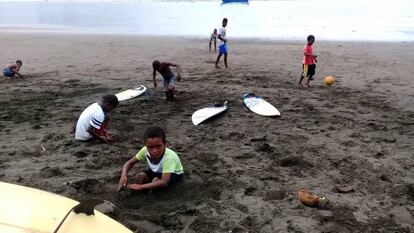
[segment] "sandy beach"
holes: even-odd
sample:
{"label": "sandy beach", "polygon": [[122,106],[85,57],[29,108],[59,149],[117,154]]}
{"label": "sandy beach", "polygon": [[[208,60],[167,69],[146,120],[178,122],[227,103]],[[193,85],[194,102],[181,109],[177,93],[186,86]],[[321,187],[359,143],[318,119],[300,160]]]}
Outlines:
{"label": "sandy beach", "polygon": [[[185,38],[161,37],[53,34],[2,34],[0,38],[1,47],[0,62],[3,66],[18,59],[23,61],[22,73],[25,78],[10,80],[0,77],[0,181],[24,185],[52,192],[78,200],[94,197],[108,200],[118,207],[110,216],[136,232],[305,232],[414,232],[414,82],[413,78],[414,42],[379,43],[361,42],[315,41],[314,52],[318,57],[316,75],[311,88],[304,88],[297,85],[301,69],[304,41],[282,41],[234,40],[229,42],[229,69],[214,69],[216,53],[208,51],[208,41]],[[179,154],[185,170],[185,181],[170,190],[134,193],[128,191],[116,192],[122,165],[143,146],[142,135],[145,129],[153,124],[166,129],[168,146]],[[82,110],[106,93],[116,93],[140,85],[146,85],[150,90],[143,96],[123,103],[112,113],[113,121],[109,127],[115,134],[115,142],[111,144],[87,143],[77,142],[70,132]],[[176,102],[165,104],[162,89],[152,87],[151,64],[154,59],[179,63],[183,70],[183,80],[177,85]],[[242,95],[249,92],[256,93],[278,108],[282,117],[274,118],[263,117],[250,112],[243,106]],[[229,110],[219,117],[197,127],[191,123],[191,114],[197,110],[223,100],[228,100]],[[297,199],[299,188],[308,188],[313,194],[323,195],[330,201],[322,207],[314,208],[305,206]],[[333,75],[337,82],[329,88],[322,83],[325,75]],[[133,175],[146,167],[144,163],[134,168]],[[351,191],[345,193],[338,191],[342,186]]]}

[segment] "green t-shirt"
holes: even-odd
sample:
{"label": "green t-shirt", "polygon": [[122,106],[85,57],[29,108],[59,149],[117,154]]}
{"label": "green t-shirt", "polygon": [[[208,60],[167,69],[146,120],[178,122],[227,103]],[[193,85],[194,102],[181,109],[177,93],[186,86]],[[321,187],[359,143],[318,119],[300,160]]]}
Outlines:
{"label": "green t-shirt", "polygon": [[163,156],[161,160],[158,164],[153,164],[146,156],[150,157],[150,155],[146,147],[145,146],[136,154],[135,158],[138,160],[146,160],[150,168],[153,172],[160,173],[169,173],[182,174],[183,172],[183,167],[177,154],[172,150],[168,148],[166,148]]}

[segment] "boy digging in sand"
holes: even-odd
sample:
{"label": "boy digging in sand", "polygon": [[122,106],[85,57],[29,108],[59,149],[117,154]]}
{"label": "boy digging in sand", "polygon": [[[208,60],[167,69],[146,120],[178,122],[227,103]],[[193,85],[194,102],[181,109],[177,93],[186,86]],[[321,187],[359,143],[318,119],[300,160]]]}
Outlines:
{"label": "boy digging in sand", "polygon": [[[153,189],[171,186],[179,182],[183,177],[183,167],[177,154],[172,150],[166,147],[166,137],[163,129],[159,127],[149,127],[144,134],[144,142],[145,146],[133,157],[123,165],[122,172],[119,182],[119,190],[125,188],[137,191],[148,189]],[[128,173],[135,164],[145,159],[149,167],[148,169],[140,173],[136,176],[134,184],[128,184]]]}
{"label": "boy digging in sand", "polygon": [[75,138],[82,141],[91,141],[97,139],[103,142],[107,143],[113,140],[111,133],[106,129],[111,119],[109,113],[118,106],[118,100],[116,96],[112,94],[108,94],[103,96],[100,103],[95,103],[86,108],[81,114],[78,120],[76,125]]}
{"label": "boy digging in sand", "polygon": [[313,54],[313,50],[312,46],[315,40],[315,38],[312,34],[307,37],[307,43],[304,47],[304,48],[303,71],[298,85],[302,85],[302,82],[305,77],[309,77],[308,78],[305,85],[309,87],[310,87],[309,83],[311,79],[312,80],[315,73],[317,59],[316,61],[317,56]]}
{"label": "boy digging in sand", "polygon": [[[165,89],[166,99],[167,103],[169,101],[174,101],[174,92],[175,86],[177,81],[180,81],[181,77],[181,73],[180,75],[181,70],[180,66],[177,64],[166,62],[161,62],[157,60],[154,60],[152,64],[153,68],[153,81],[155,89],[157,87],[157,83],[155,77],[156,77],[156,73],[157,71],[162,75],[163,79],[163,85]],[[170,67],[170,66],[178,68],[177,69],[177,75],[173,73]]]}
{"label": "boy digging in sand", "polygon": [[15,63],[9,64],[5,69],[4,67],[3,74],[4,76],[10,78],[21,78],[22,76],[19,72],[22,65],[22,61],[21,60],[17,60]]}

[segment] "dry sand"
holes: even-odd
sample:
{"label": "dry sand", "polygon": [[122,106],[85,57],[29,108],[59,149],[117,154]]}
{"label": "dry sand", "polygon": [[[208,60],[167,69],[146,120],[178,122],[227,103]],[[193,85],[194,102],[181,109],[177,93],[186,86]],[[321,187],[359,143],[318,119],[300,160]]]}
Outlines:
{"label": "dry sand", "polygon": [[[230,41],[229,69],[213,69],[216,53],[208,53],[208,40],[192,40],[181,38],[169,38],[69,35],[0,34],[1,53],[0,62],[4,64],[22,58],[25,78],[16,80],[0,79],[0,147],[0,180],[46,190],[79,200],[96,197],[112,201],[118,208],[111,216],[136,232],[408,232],[414,232],[414,194],[414,82],[413,78],[414,43],[369,43],[316,41],[314,50],[319,59],[316,78],[311,88],[301,88],[297,84],[301,68],[303,42]],[[168,145],[180,155],[186,172],[185,181],[168,191],[143,192],[135,194],[128,191],[117,193],[116,189],[122,164],[137,152],[143,144],[141,134],[151,124],[166,128]],[[114,112],[110,129],[116,133],[116,141],[111,145],[76,142],[70,130],[83,109],[106,93],[113,93],[142,84],[151,88],[146,95],[120,104]],[[161,88],[153,89],[151,81],[151,62],[155,59],[180,63],[183,69],[183,81],[177,85],[177,102],[165,104]],[[243,108],[241,97],[245,92],[255,92],[280,109],[281,118],[261,117]],[[216,119],[196,127],[191,124],[191,113],[218,100],[229,100],[229,111]],[[329,203],[320,208],[306,207],[297,200],[297,191],[303,187],[327,197]],[[325,75],[334,75],[337,81],[333,87],[324,86],[322,80]],[[352,187],[353,193],[339,193],[335,186]],[[133,173],[141,171],[145,165],[134,168]]]}

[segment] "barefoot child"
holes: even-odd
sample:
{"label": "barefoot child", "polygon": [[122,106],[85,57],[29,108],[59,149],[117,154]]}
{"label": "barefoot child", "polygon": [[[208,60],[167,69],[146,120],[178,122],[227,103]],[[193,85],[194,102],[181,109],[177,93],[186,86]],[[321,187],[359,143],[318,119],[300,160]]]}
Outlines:
{"label": "barefoot child", "polygon": [[[157,60],[154,60],[152,64],[153,68],[153,79],[154,87],[157,87],[157,83],[155,77],[156,77],[156,73],[157,71],[162,75],[163,79],[163,85],[165,89],[166,99],[166,101],[173,101],[174,99],[174,91],[177,79],[179,82],[180,80],[180,74],[179,74],[181,69],[179,65],[177,64],[166,62],[161,62]],[[170,67],[172,66],[177,68],[177,75],[173,73]]]}
{"label": "barefoot child", "polygon": [[218,38],[219,40],[219,53],[216,60],[215,65],[216,68],[219,68],[218,64],[221,57],[224,53],[224,63],[226,68],[228,68],[227,61],[227,54],[228,50],[227,43],[226,34],[226,30],[227,22],[228,22],[227,18],[224,18],[222,21],[222,26],[219,30]]}
{"label": "barefoot child", "polygon": [[312,34],[307,37],[307,43],[304,47],[304,48],[303,71],[300,79],[299,84],[302,85],[302,82],[305,77],[309,77],[308,78],[305,85],[309,87],[310,86],[309,84],[310,80],[313,80],[313,77],[315,73],[317,59],[316,61],[317,56],[313,54],[313,50],[312,46],[315,40],[315,38]]}
{"label": "barefoot child", "polygon": [[19,78],[23,76],[19,73],[19,71],[22,65],[22,61],[21,60],[17,60],[15,63],[11,64],[8,65],[3,71],[3,75],[9,78]]}
{"label": "barefoot child", "polygon": [[107,143],[113,140],[112,135],[107,129],[107,127],[111,119],[109,113],[118,106],[118,100],[116,96],[112,94],[108,94],[103,96],[100,103],[95,103],[86,108],[81,114],[78,120],[76,125],[75,138],[78,140],[87,141],[91,141],[97,139],[103,142]]}
{"label": "barefoot child", "polygon": [[[183,167],[177,154],[172,150],[166,147],[166,139],[164,130],[159,127],[149,127],[144,134],[144,142],[145,146],[133,157],[123,165],[122,172],[119,182],[119,189],[126,188],[137,191],[147,189],[153,189],[171,186],[179,182],[183,177]],[[134,184],[128,184],[128,173],[135,164],[144,160],[148,163],[149,168],[137,175]]]}
{"label": "barefoot child", "polygon": [[216,47],[216,45],[218,33],[217,35],[217,29],[214,29],[213,32],[210,37],[209,46],[209,50],[211,53],[211,46],[213,41],[214,43],[214,51],[216,52],[217,45]]}

